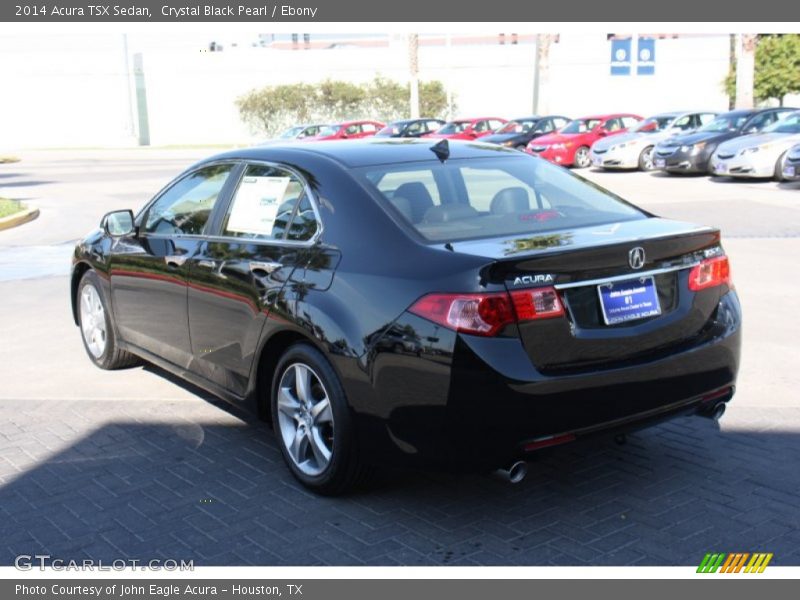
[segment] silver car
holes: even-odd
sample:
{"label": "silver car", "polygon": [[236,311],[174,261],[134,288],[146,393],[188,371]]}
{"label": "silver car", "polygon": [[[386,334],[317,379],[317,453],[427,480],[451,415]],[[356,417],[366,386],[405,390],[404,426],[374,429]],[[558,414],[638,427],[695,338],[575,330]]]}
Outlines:
{"label": "silver car", "polygon": [[653,169],[653,151],[656,144],[674,135],[690,133],[705,124],[711,122],[718,113],[710,111],[684,111],[657,114],[640,122],[627,133],[601,139],[593,144],[590,154],[592,166],[604,169],[638,169],[648,171]]}
{"label": "silver car", "polygon": [[789,114],[770,126],[764,129],[762,133],[742,136],[721,144],[711,158],[710,169],[712,174],[718,176],[757,178],[773,178],[779,181],[784,179],[783,169],[785,160],[790,149],[800,142],[800,110]]}

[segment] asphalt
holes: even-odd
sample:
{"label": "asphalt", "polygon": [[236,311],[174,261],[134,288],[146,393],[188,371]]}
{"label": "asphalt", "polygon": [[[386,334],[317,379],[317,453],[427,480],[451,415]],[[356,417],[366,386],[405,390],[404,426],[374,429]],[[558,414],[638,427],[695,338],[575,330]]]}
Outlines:
{"label": "asphalt", "polygon": [[151,366],[110,373],[91,366],[70,317],[67,276],[70,247],[111,209],[139,207],[176,173],[206,151],[122,150],[26,152],[19,163],[0,166],[0,193],[36,204],[42,212],[37,220],[0,234],[0,564],[11,564],[17,554],[47,553],[64,558],[194,558],[197,564],[527,564],[697,564],[707,551],[774,551],[773,564],[800,564],[800,414],[795,391],[800,383],[796,345],[800,335],[796,257],[800,254],[800,185],[587,171],[582,174],[658,215],[720,226],[745,317],[743,358],[737,394],[721,423],[687,417],[632,435],[625,446],[603,443],[562,448],[532,463],[529,478],[513,487],[483,475],[460,476],[402,471],[382,472],[373,487],[353,497],[332,500],[310,496],[287,475],[270,431],[263,425]]}

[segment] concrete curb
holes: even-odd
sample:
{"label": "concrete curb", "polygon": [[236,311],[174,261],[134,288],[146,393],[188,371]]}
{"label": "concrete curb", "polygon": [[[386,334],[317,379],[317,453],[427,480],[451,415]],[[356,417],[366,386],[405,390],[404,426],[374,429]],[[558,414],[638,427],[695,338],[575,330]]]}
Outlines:
{"label": "concrete curb", "polygon": [[0,231],[18,226],[33,220],[39,216],[40,212],[38,208],[33,208],[29,207],[29,208],[9,216],[0,219]]}

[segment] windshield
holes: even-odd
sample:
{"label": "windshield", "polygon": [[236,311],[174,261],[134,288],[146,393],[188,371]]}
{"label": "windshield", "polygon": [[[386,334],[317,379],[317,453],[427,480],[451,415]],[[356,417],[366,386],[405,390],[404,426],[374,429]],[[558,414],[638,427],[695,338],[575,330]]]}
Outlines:
{"label": "windshield", "polygon": [[743,114],[725,115],[719,116],[707,124],[698,129],[698,132],[734,132],[740,130],[744,125],[746,121],[750,118],[751,114],[747,113]]}
{"label": "windshield", "polygon": [[279,137],[281,139],[293,139],[297,137],[303,129],[302,127],[294,127],[289,129],[282,133]]}
{"label": "windshield", "polygon": [[576,119],[567,124],[559,133],[571,134],[586,133],[593,130],[596,126],[600,124],[600,119]]}
{"label": "windshield", "polygon": [[321,136],[331,136],[337,134],[340,130],[342,126],[340,125],[328,125],[323,127],[322,127],[316,135]]}
{"label": "windshield", "polygon": [[668,128],[675,119],[675,115],[671,115],[667,116],[659,116],[651,117],[640,122],[631,129],[631,132],[640,133],[653,133],[663,131]]}
{"label": "windshield", "polygon": [[469,125],[471,121],[453,121],[442,126],[436,133],[441,134],[452,134],[461,133],[465,131]]}
{"label": "windshield", "polygon": [[519,134],[526,133],[532,129],[536,125],[537,121],[533,120],[517,120],[509,122],[497,130],[495,133],[502,134]]}
{"label": "windshield", "polygon": [[787,116],[773,124],[767,127],[762,131],[765,133],[778,133],[795,134],[800,133],[800,111],[798,112],[791,113]]}
{"label": "windshield", "polygon": [[421,162],[371,166],[354,170],[356,175],[388,209],[411,226],[429,242],[457,241],[490,237],[526,235],[571,228],[647,218],[646,214],[604,189],[548,162],[524,155],[493,158],[448,160],[445,164],[433,159]]}

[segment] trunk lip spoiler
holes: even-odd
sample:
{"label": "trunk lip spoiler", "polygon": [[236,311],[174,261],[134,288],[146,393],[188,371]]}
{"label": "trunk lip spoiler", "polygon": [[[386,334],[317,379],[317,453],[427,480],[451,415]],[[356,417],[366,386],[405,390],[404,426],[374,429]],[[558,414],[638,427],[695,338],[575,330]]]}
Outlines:
{"label": "trunk lip spoiler", "polygon": [[558,290],[594,285],[617,281],[621,281],[667,273],[692,268],[700,264],[700,260],[689,263],[644,271],[637,271],[624,274],[600,278],[583,280],[579,281],[553,284],[555,285],[551,286]]}

